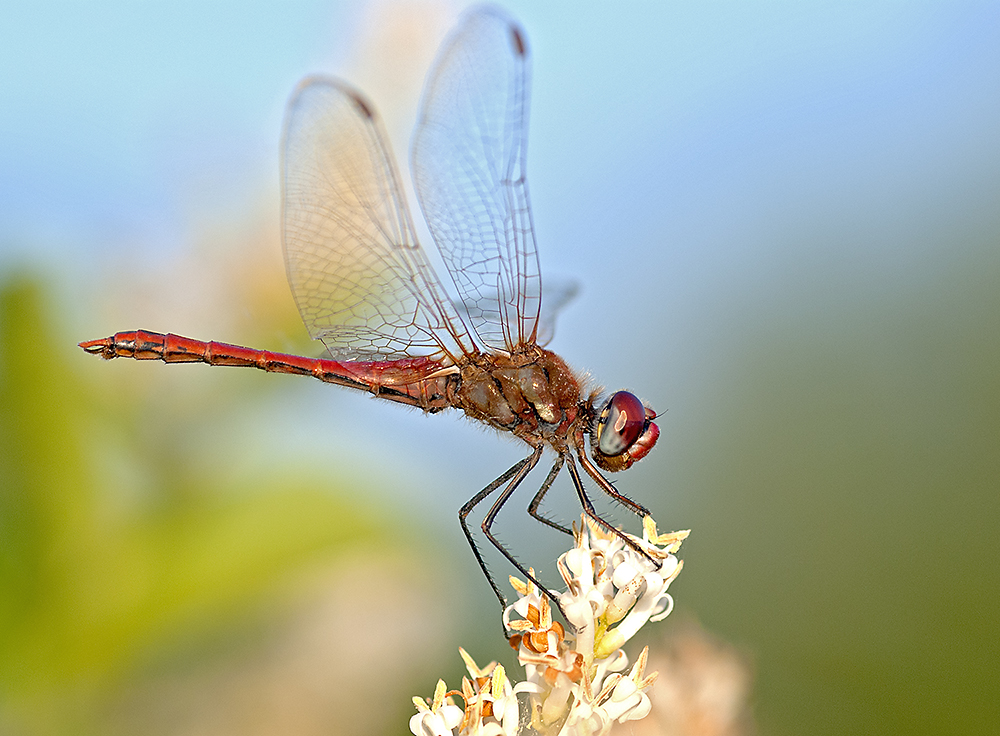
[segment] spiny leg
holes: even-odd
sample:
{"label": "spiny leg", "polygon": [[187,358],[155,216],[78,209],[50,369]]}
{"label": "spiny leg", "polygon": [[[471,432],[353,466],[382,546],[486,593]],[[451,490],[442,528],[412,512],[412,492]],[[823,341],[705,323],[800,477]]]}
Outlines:
{"label": "spiny leg", "polygon": [[551,470],[537,493],[536,493],[528,507],[528,513],[537,520],[550,527],[566,534],[572,535],[572,530],[538,513],[538,509],[544,497],[550,488],[561,469],[565,461],[564,455],[559,455],[556,463]]}
{"label": "spiny leg", "polygon": [[[497,499],[484,518],[481,527],[485,535],[491,542],[522,575],[537,587],[539,591],[548,597],[563,616],[568,621],[557,597],[546,587],[508,551],[506,547],[492,534],[491,527],[500,510],[526,476],[536,464],[541,455],[542,449],[540,445],[530,457],[525,460],[527,466],[517,473]],[[544,492],[552,483],[564,461],[564,457],[560,456],[553,469],[548,476],[536,498],[540,495],[544,497]],[[506,601],[501,599],[502,605],[506,607]]]}
{"label": "spiny leg", "polygon": [[[509,496],[513,489],[535,465],[540,457],[542,451],[540,446],[528,457],[518,462],[499,477],[493,481],[462,506],[459,512],[459,519],[463,531],[478,563],[500,603],[502,608],[506,608],[507,600],[490,573],[479,549],[467,524],[467,517],[476,506],[505,483],[512,481],[501,497]],[[513,558],[488,534],[490,541],[502,551],[509,559]],[[522,567],[514,562],[518,569],[523,571]]]}
{"label": "spiny leg", "polygon": [[[597,514],[592,503],[587,494],[572,456],[570,456],[568,465],[571,477],[584,511],[589,517],[603,528],[619,537],[624,543],[647,559],[655,568],[659,569],[662,563],[654,559],[633,540],[616,527]],[[611,485],[602,477],[605,484]],[[614,497],[621,494],[616,494],[610,494]],[[648,511],[643,516],[649,516]],[[635,504],[638,508],[643,509],[639,505]],[[602,490],[605,490],[602,484]]]}
{"label": "spiny leg", "polygon": [[626,508],[641,518],[651,515],[649,510],[620,492],[607,480],[593,464],[583,450],[578,450],[578,456],[581,464],[586,471],[606,494]]}

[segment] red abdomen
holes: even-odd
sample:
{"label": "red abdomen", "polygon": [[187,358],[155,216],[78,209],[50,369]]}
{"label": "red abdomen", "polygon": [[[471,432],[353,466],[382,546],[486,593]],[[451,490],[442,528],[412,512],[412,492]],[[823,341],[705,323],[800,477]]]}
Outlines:
{"label": "red abdomen", "polygon": [[338,361],[277,353],[212,341],[206,342],[175,335],[138,330],[117,333],[111,337],[79,343],[80,347],[92,354],[99,354],[106,359],[125,357],[141,360],[161,360],[168,363],[203,362],[212,365],[251,367],[270,372],[309,375],[322,381],[367,391],[383,398],[416,406],[432,413],[452,405],[454,386],[458,380],[457,372],[437,360],[423,357],[384,361]]}

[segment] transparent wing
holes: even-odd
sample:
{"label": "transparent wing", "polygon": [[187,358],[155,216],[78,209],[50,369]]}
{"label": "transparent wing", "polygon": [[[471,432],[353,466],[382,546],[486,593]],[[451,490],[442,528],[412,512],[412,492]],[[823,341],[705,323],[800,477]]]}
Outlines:
{"label": "transparent wing", "polygon": [[555,333],[556,318],[562,310],[575,299],[580,290],[579,283],[575,280],[547,277],[543,291],[543,305],[538,319],[537,344],[544,347],[551,341]]}
{"label": "transparent wing", "polygon": [[[542,306],[537,323],[537,335],[535,343],[542,347],[546,347],[555,334],[555,326],[557,317],[568,304],[575,299],[580,290],[579,283],[574,280],[554,278],[548,275],[545,280],[542,292]],[[475,305],[469,305],[463,302],[455,302],[455,307],[459,315],[468,323],[472,322],[471,315]]]}
{"label": "transparent wing", "polygon": [[413,174],[417,195],[429,226],[468,315],[470,325],[485,345],[506,352],[535,339],[541,300],[541,280],[525,175],[529,86],[527,53],[523,34],[516,24],[494,8],[480,8],[469,14],[447,40],[428,78],[413,144]]}
{"label": "transparent wing", "polygon": [[288,105],[283,142],[283,225],[286,268],[293,295],[311,337],[322,341],[333,358],[355,360],[379,360],[435,354],[452,359],[475,348],[415,237],[392,157],[371,106],[355,91],[336,79],[312,78],[302,81]]}

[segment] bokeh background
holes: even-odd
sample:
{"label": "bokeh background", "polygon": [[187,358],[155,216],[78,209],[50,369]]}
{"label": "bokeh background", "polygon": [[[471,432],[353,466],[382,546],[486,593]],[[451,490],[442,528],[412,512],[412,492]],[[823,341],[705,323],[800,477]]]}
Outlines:
{"label": "bokeh background", "polygon": [[[661,628],[700,626],[737,653],[753,680],[750,704],[760,734],[988,734],[1000,724],[1000,330],[1000,7],[995,3],[533,3],[506,3],[526,28],[534,62],[529,172],[544,273],[580,281],[582,292],[561,318],[553,349],[610,388],[629,387],[664,414],[657,451],[618,480],[620,488],[650,506],[662,527],[693,529],[674,590],[678,610]],[[456,416],[428,417],[312,381],[241,371],[95,360],[74,344],[135,327],[314,355],[284,282],[278,225],[278,143],[284,103],[299,78],[315,72],[338,74],[365,90],[385,117],[398,153],[405,153],[424,73],[461,2],[7,2],[0,12],[0,732],[14,734],[403,734],[412,694],[429,695],[439,675],[457,686],[459,643],[482,661],[504,656],[490,593],[466,548],[454,515],[462,502],[525,452]],[[544,569],[561,545],[512,507],[500,531],[525,561]],[[571,491],[556,487],[553,512],[573,518]]]}

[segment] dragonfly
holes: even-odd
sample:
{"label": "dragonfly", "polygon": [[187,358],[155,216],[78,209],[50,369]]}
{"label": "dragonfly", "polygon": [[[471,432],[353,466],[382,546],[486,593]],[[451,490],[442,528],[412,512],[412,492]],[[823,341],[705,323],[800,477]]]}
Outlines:
{"label": "dragonfly", "polygon": [[596,512],[579,468],[606,494],[642,519],[649,510],[618,491],[602,473],[623,471],[648,454],[659,438],[655,412],[629,391],[619,391],[605,398],[546,346],[552,334],[553,310],[542,311],[542,281],[526,178],[526,152],[529,102],[529,55],[523,30],[498,8],[481,6],[466,14],[445,42],[426,80],[412,145],[412,172],[417,199],[458,297],[451,299],[418,240],[384,129],[369,100],[337,78],[308,77],[299,84],[287,106],[282,143],[283,248],[289,285],[309,335],[326,346],[322,358],[304,357],[141,330],[128,331],[78,344],[86,351],[103,357],[244,367],[312,377],[434,413],[451,408],[501,432],[510,432],[529,446],[529,454],[474,495],[458,512],[462,531],[502,608],[508,601],[491,574],[470,527],[468,516],[484,500],[500,491],[479,525],[484,535],[508,561],[558,604],[555,598],[494,534],[492,527],[502,507],[539,462],[546,447],[555,452],[555,461],[527,509],[542,524],[570,535],[573,531],[539,511],[545,496],[565,465],[585,515],[644,554],[634,542]]}

